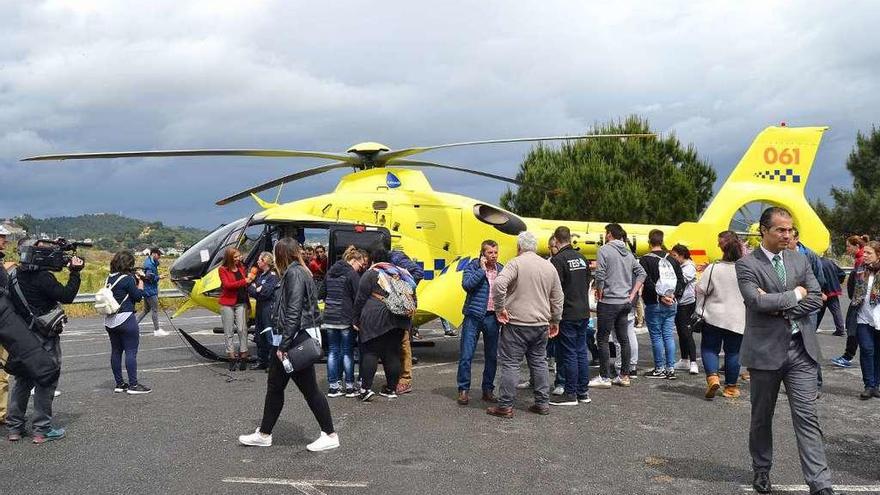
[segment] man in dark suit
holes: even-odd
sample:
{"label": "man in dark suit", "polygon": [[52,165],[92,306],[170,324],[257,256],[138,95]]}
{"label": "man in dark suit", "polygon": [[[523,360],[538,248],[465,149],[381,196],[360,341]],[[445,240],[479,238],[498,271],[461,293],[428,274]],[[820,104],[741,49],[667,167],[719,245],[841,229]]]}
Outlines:
{"label": "man in dark suit", "polygon": [[760,220],[761,246],[735,264],[739,285],[746,307],[746,325],[741,351],[741,361],[751,372],[751,418],[749,444],[754,473],[753,486],[758,493],[771,493],[769,474],[772,464],[772,422],[780,386],[784,382],[787,391],[803,474],[812,494],[834,495],[816,408],[818,363],[821,358],[815,330],[815,319],[810,316],[822,306],[821,290],[806,257],[799,252],[786,249],[793,233],[792,215],[784,208],[770,207],[763,212]]}

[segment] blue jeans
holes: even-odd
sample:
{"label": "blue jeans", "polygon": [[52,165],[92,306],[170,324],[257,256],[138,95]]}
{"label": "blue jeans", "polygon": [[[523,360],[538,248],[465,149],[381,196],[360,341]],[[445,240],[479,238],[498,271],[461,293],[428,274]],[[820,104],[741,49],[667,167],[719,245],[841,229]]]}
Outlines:
{"label": "blue jeans", "polygon": [[466,391],[470,389],[471,381],[471,365],[480,335],[482,332],[484,348],[484,358],[485,362],[481,387],[484,392],[493,391],[496,372],[499,336],[499,326],[493,311],[481,317],[465,315],[460,331],[460,356],[457,375],[458,391]]}
{"label": "blue jeans", "polygon": [[138,385],[137,370],[137,356],[139,345],[139,328],[137,320],[134,313],[120,325],[114,328],[105,328],[109,336],[111,345],[111,355],[110,359],[111,369],[116,384],[120,385],[124,383],[122,372],[122,355],[125,354],[125,364],[130,386]]}
{"label": "blue jeans", "polygon": [[880,382],[880,332],[872,326],[864,324],[858,324],[856,329],[860,350],[860,364],[865,387],[876,388]]}
{"label": "blue jeans", "polygon": [[739,355],[743,336],[739,334],[706,323],[704,327],[701,343],[701,354],[706,375],[717,375],[719,368],[719,355],[723,345],[725,356],[725,385],[736,385],[741,370]]}
{"label": "blue jeans", "polygon": [[588,319],[582,320],[561,320],[560,329],[557,339],[557,347],[560,351],[561,361],[557,360],[557,369],[562,365],[565,378],[564,386],[566,394],[571,395],[577,394],[582,395],[588,392],[589,374],[589,362],[587,348],[587,335],[590,328]]}
{"label": "blue jeans", "polygon": [[327,329],[327,334],[329,351],[327,361],[327,375],[330,388],[338,389],[342,388],[341,378],[344,371],[345,387],[354,387],[354,362],[352,346],[353,344],[353,331],[350,327],[346,329]]}
{"label": "blue jeans", "polygon": [[676,346],[674,337],[675,331],[675,319],[677,312],[677,303],[669,306],[661,303],[645,305],[645,318],[648,328],[651,341],[655,369],[660,370],[665,368],[673,369],[675,361]]}

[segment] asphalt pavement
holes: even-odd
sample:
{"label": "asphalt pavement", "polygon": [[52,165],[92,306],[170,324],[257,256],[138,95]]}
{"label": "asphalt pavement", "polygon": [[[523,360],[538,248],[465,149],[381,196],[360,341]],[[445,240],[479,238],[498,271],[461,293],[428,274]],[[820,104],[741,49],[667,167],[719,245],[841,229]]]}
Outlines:
{"label": "asphalt pavement", "polygon": [[[530,391],[520,391],[513,419],[489,417],[478,399],[463,407],[456,404],[456,370],[459,338],[444,337],[436,324],[423,329],[424,340],[436,342],[434,347],[418,348],[413,393],[391,400],[378,397],[372,404],[344,398],[329,399],[342,448],[320,454],[304,449],[320,432],[301,395],[291,386],[270,449],[238,446],[237,435],[252,432],[261,418],[266,374],[256,371],[228,372],[223,364],[205,362],[176,335],[158,338],[143,333],[138,357],[140,381],[154,388],[149,396],[114,395],[107,336],[99,319],[80,319],[69,324],[62,338],[64,361],[59,396],[55,401],[56,424],[67,429],[67,438],[46,444],[0,442],[0,474],[2,493],[31,494],[159,493],[176,494],[318,494],[427,493],[732,494],[750,492],[751,472],[747,444],[749,414],[748,383],[740,400],[703,400],[705,377],[684,375],[674,382],[638,377],[632,387],[592,391],[593,402],[575,407],[555,407],[547,417],[529,413]],[[823,363],[825,383],[819,409],[834,481],[857,493],[880,493],[880,398],[861,402],[856,395],[863,388],[859,368],[841,369],[828,365]],[[801,493],[803,483],[785,394],[780,395],[775,422],[775,456],[772,480],[780,493]],[[222,349],[222,337],[210,331],[220,324],[217,315],[194,310],[174,322],[217,351]],[[846,339],[830,336],[828,314],[819,339],[827,359],[841,354]],[[640,367],[650,369],[651,355],[647,334],[639,337]],[[482,354],[478,354],[473,372],[477,389],[482,368]],[[320,366],[319,377],[324,388],[325,367]]]}

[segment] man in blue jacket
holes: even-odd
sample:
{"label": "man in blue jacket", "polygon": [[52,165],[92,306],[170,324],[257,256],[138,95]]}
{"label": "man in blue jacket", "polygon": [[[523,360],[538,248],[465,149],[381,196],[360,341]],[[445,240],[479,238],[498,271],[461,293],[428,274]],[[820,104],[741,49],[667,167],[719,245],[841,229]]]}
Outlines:
{"label": "man in blue jacket", "polygon": [[466,406],[469,402],[469,391],[471,383],[471,365],[481,332],[483,337],[485,363],[482,381],[482,400],[488,402],[497,402],[494,393],[494,385],[497,363],[497,352],[499,337],[499,327],[492,298],[492,290],[495,279],[504,266],[498,262],[498,243],[492,240],[486,240],[481,244],[481,256],[468,262],[463,271],[462,286],[467,293],[463,309],[464,319],[461,329],[460,354],[457,376],[458,392],[458,404]]}
{"label": "man in blue jacket", "polygon": [[168,336],[169,332],[165,331],[159,327],[159,322],[158,313],[159,307],[158,296],[159,292],[158,285],[159,280],[164,277],[159,275],[158,269],[160,256],[164,253],[157,247],[150,248],[150,254],[145,260],[143,264],[143,270],[145,275],[143,292],[144,307],[143,312],[138,318],[138,324],[142,321],[148,313],[151,314],[154,330],[153,335],[157,337]]}

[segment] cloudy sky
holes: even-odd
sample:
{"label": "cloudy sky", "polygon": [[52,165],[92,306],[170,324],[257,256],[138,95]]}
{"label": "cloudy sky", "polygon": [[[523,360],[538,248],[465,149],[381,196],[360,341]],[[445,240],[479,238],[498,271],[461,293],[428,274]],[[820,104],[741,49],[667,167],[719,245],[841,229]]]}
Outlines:
{"label": "cloudy sky", "polygon": [[[113,212],[174,225],[209,227],[251,213],[256,207],[249,199],[226,207],[214,207],[214,200],[318,162],[306,159],[186,158],[18,163],[21,157],[46,153],[181,148],[273,148],[342,151],[355,142],[375,140],[396,148],[467,140],[582,133],[595,123],[636,113],[648,118],[658,132],[675,132],[684,143],[693,143],[724,179],[759,130],[783,120],[791,125],[830,125],[807,189],[810,198],[826,197],[830,186],[851,184],[844,165],[857,133],[880,121],[880,11],[874,2],[627,2],[447,2],[151,1],[0,1],[0,217],[29,213],[39,217],[97,212]],[[513,176],[528,145],[494,145],[485,147],[432,152],[423,158]],[[496,202],[505,185],[450,172],[429,170],[428,175],[435,188]],[[282,199],[290,200],[331,190],[344,172],[337,171],[286,186]]]}

